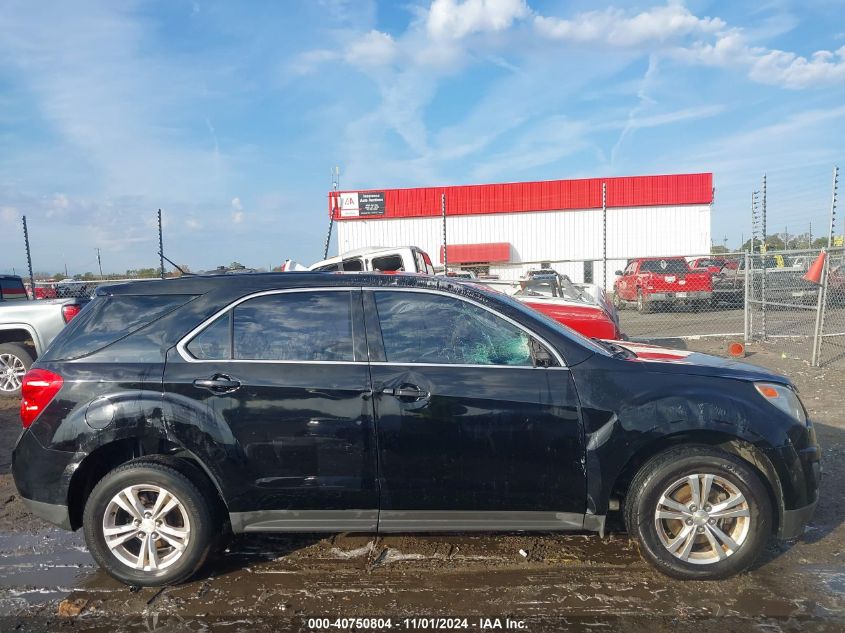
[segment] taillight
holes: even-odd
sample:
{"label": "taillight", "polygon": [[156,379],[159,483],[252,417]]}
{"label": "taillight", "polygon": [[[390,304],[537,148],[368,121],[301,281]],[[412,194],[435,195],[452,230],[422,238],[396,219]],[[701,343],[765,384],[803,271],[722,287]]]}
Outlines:
{"label": "taillight", "polygon": [[78,305],[64,305],[62,308],[62,315],[65,322],[66,323],[70,322],[74,317],[78,315],[82,308]]}
{"label": "taillight", "polygon": [[26,373],[22,382],[21,393],[22,397],[20,415],[23,427],[28,428],[52,400],[61,388],[63,383],[62,376],[46,370],[35,368]]}

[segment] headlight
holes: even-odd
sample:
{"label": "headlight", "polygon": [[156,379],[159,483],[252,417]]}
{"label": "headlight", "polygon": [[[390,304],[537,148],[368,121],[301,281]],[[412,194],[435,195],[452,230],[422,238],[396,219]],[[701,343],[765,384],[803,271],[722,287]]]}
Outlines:
{"label": "headlight", "polygon": [[790,388],[784,385],[773,383],[764,383],[754,383],[756,390],[769,402],[784,412],[800,422],[806,424],[807,420],[805,411],[796,393]]}

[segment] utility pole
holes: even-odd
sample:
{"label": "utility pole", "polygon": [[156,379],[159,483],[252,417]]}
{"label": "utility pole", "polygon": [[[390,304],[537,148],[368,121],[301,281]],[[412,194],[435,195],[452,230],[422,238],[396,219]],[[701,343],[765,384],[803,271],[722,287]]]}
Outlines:
{"label": "utility pole", "polygon": [[161,279],[165,278],[163,247],[162,215],[161,209],[158,209],[158,229],[159,247],[160,267]]}
{"label": "utility pole", "polygon": [[333,227],[334,216],[336,211],[339,213],[338,205],[339,172],[340,174],[339,166],[334,166],[331,171],[332,179],[332,190],[333,190],[330,207],[330,220],[328,232],[325,243],[324,250],[324,255],[323,259],[327,259]]}
{"label": "utility pole", "polygon": [[446,194],[442,192],[441,197],[442,225],[443,241],[443,256],[444,274],[448,274],[448,265],[447,242],[447,232],[446,219],[447,215]]}
{"label": "utility pole", "polygon": [[98,265],[100,274],[100,280],[104,279],[102,268],[100,249],[99,247],[96,247],[98,261]]}
{"label": "utility pole", "polygon": [[25,214],[22,218],[23,230],[25,242],[25,246],[29,276],[31,289],[34,297],[35,288],[34,285],[34,279],[31,258],[31,254],[26,217]]}

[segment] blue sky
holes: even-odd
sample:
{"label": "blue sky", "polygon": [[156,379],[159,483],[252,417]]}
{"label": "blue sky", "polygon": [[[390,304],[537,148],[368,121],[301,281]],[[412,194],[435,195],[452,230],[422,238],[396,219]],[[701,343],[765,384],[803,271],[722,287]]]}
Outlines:
{"label": "blue sky", "polygon": [[236,260],[255,267],[276,265],[288,257],[307,263],[320,259],[327,226],[326,196],[333,164],[341,167],[341,188],[370,188],[699,171],[715,172],[714,239],[727,235],[732,246],[749,233],[748,199],[765,171],[769,179],[769,225],[777,231],[803,232],[812,220],[815,235],[825,232],[833,164],[845,164],[845,5],[841,0],[737,2],[561,2],[549,0],[430,0],[385,2],[326,0],[235,3],[209,0],[36,2],[5,0],[0,7],[0,273],[25,268],[19,216],[27,214],[37,270],[96,271],[96,246],[101,248],[106,271],[156,265],[155,209],[165,211],[165,250],[170,258],[199,270]]}

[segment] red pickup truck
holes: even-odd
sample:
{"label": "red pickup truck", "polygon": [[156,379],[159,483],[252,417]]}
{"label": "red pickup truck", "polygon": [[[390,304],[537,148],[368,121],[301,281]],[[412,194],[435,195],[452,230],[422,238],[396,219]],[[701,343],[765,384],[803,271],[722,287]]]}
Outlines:
{"label": "red pickup truck", "polygon": [[625,270],[616,272],[617,278],[614,284],[614,304],[619,310],[629,302],[635,302],[638,312],[648,313],[657,305],[668,305],[687,304],[700,305],[709,304],[712,299],[712,278],[709,272],[691,270],[684,257],[665,257],[661,258],[643,258],[631,260]]}

